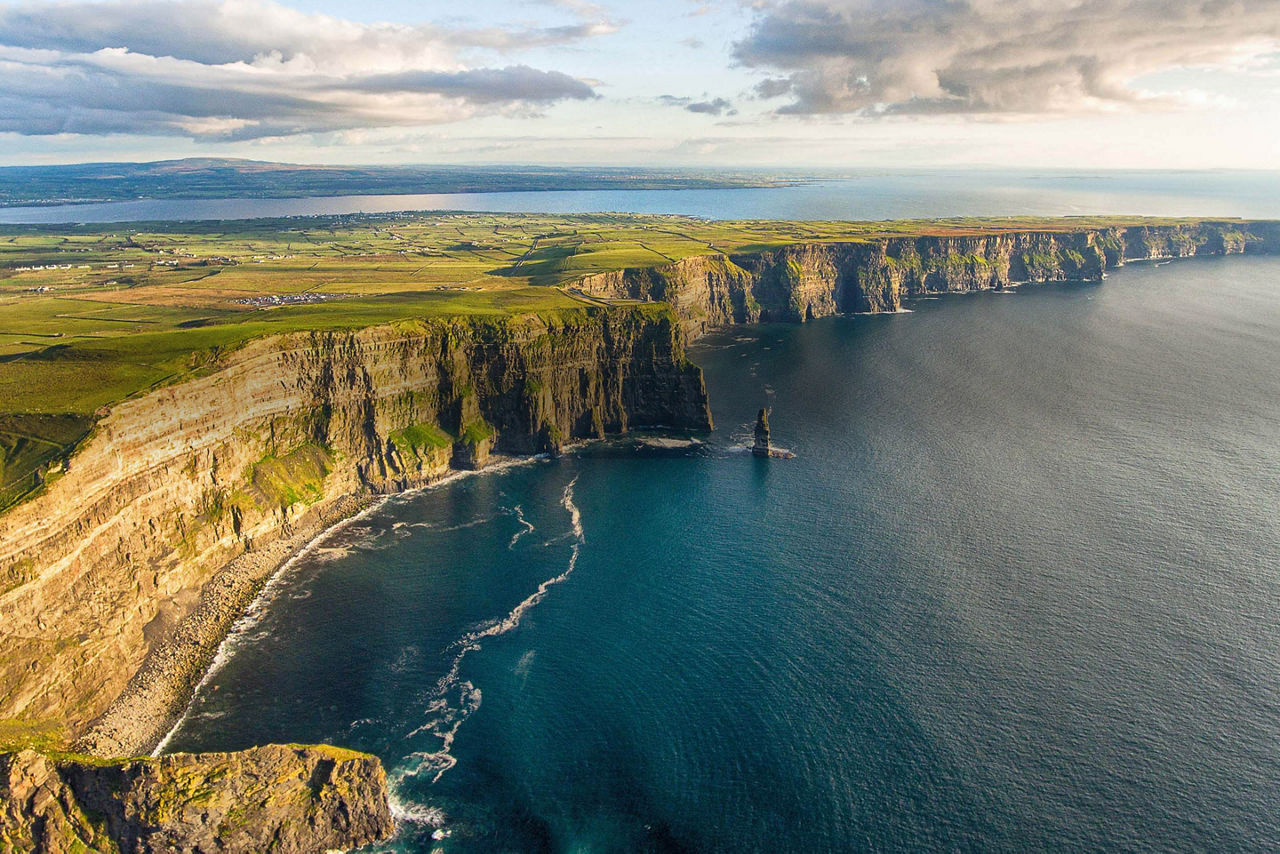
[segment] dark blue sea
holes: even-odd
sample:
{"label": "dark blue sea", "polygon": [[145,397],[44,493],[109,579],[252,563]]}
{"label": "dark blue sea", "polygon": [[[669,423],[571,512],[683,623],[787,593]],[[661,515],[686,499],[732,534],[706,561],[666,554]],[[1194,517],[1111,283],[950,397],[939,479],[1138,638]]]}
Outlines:
{"label": "dark blue sea", "polygon": [[[912,302],[912,313],[735,329],[703,339],[691,356],[705,368],[717,429],[696,444],[656,436],[588,446],[559,460],[530,462],[397,498],[334,532],[282,574],[236,632],[167,750],[229,750],[266,742],[331,742],[380,754],[390,771],[400,829],[396,842],[372,850],[465,852],[1172,851],[1256,852],[1280,849],[1280,259],[1245,257],[1127,266],[1101,283],[1049,285]],[[796,452],[793,460],[758,460],[743,452],[757,408],[771,405],[775,443]]]}

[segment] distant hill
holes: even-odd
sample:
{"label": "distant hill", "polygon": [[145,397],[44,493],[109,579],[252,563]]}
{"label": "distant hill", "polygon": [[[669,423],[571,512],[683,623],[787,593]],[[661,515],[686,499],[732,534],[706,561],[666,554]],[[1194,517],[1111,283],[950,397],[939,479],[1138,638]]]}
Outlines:
{"label": "distant hill", "polygon": [[337,195],[443,193],[563,190],[726,188],[771,186],[799,181],[799,176],[735,171],[695,171],[618,168],[576,168],[521,166],[474,167],[466,166],[327,166],[288,164],[239,159],[191,158],[143,163],[98,163],[0,168],[0,207],[172,198],[292,198]]}

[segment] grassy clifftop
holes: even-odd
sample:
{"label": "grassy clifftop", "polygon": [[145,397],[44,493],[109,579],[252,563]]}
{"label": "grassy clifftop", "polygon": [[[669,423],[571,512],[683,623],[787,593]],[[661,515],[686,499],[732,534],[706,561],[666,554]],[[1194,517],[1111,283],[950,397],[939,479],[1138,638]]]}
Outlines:
{"label": "grassy clifftop", "polygon": [[861,223],[748,221],[714,222],[678,216],[438,214],[434,213],[223,222],[42,227],[0,226],[0,510],[59,471],[60,461],[90,430],[100,412],[125,398],[210,370],[224,354],[253,339],[286,332],[349,329],[462,316],[554,315],[594,310],[607,300],[581,293],[571,285],[585,276],[627,268],[654,267],[705,254],[765,252],[800,243],[855,243],[916,236],[960,237],[1030,231],[1063,233],[1113,226],[1192,224],[1193,220],[1125,218],[963,219]]}

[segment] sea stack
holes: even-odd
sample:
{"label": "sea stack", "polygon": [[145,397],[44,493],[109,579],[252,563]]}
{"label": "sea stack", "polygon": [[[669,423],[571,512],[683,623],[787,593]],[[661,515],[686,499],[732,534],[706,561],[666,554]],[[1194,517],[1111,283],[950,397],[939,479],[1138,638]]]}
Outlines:
{"label": "sea stack", "polygon": [[770,431],[767,408],[761,408],[758,413],[756,425],[754,431],[754,441],[752,451],[753,455],[759,457],[771,457]]}

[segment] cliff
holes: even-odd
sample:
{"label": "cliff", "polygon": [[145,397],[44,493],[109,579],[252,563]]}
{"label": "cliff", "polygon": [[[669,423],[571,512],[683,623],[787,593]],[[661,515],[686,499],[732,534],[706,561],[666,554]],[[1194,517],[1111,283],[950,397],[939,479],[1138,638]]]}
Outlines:
{"label": "cliff", "polygon": [[[454,467],[482,467],[491,451],[523,454],[557,450],[563,441],[651,426],[710,429],[702,372],[685,359],[677,322],[665,306],[590,308],[553,314],[406,323],[357,331],[298,333],[254,341],[223,357],[217,369],[200,378],[152,392],[113,407],[45,492],[0,516],[0,610],[6,617],[0,641],[0,719],[57,720],[79,735],[131,681],[165,680],[182,688],[154,693],[166,708],[119,712],[81,748],[104,757],[149,751],[185,703],[189,684],[204,669],[219,639],[281,556],[270,549],[335,514],[345,497],[396,490],[434,480]],[[237,559],[251,568],[207,584],[219,568]],[[160,664],[139,671],[153,650]]]}
{"label": "cliff", "polygon": [[151,852],[198,851],[249,852],[309,852],[353,848],[388,837],[393,832],[384,771],[377,757],[332,748],[271,745],[235,753],[170,756],[105,762],[70,756],[51,757],[29,750],[0,756],[0,854],[82,852]]}
{"label": "cliff", "polygon": [[1280,230],[1275,223],[1201,222],[1182,224],[948,235],[870,237],[853,241],[799,243],[756,252],[699,256],[656,267],[614,271],[586,277],[577,284],[583,293],[598,297],[665,301],[675,307],[687,332],[694,336],[713,326],[764,321],[800,322],[839,313],[899,311],[910,297],[936,293],[1000,290],[1020,283],[1101,279],[1107,270],[1131,261],[1209,255],[1280,251]]}
{"label": "cliff", "polygon": [[[708,430],[711,421],[700,371],[685,359],[682,342],[710,326],[766,320],[803,321],[840,312],[890,312],[922,294],[1006,288],[1020,282],[1098,278],[1128,260],[1280,250],[1280,228],[1274,223],[1208,223],[859,238],[688,258],[671,264],[592,275],[577,285],[587,295],[671,304],[594,307],[546,314],[406,322],[354,331],[301,332],[256,340],[224,354],[198,378],[114,406],[40,494],[0,515],[0,721],[59,722],[96,756],[134,755],[149,750],[173,722],[221,638],[273,568],[322,526],[359,508],[358,498],[427,483],[456,468],[483,468],[492,453],[558,452],[563,442],[650,426]],[[361,778],[383,787],[382,770],[348,754],[262,747],[265,752],[98,763],[25,752],[0,759],[0,843],[16,850],[259,850],[269,839],[283,851],[340,847],[386,833],[385,791],[362,789],[354,803],[343,800]]]}

